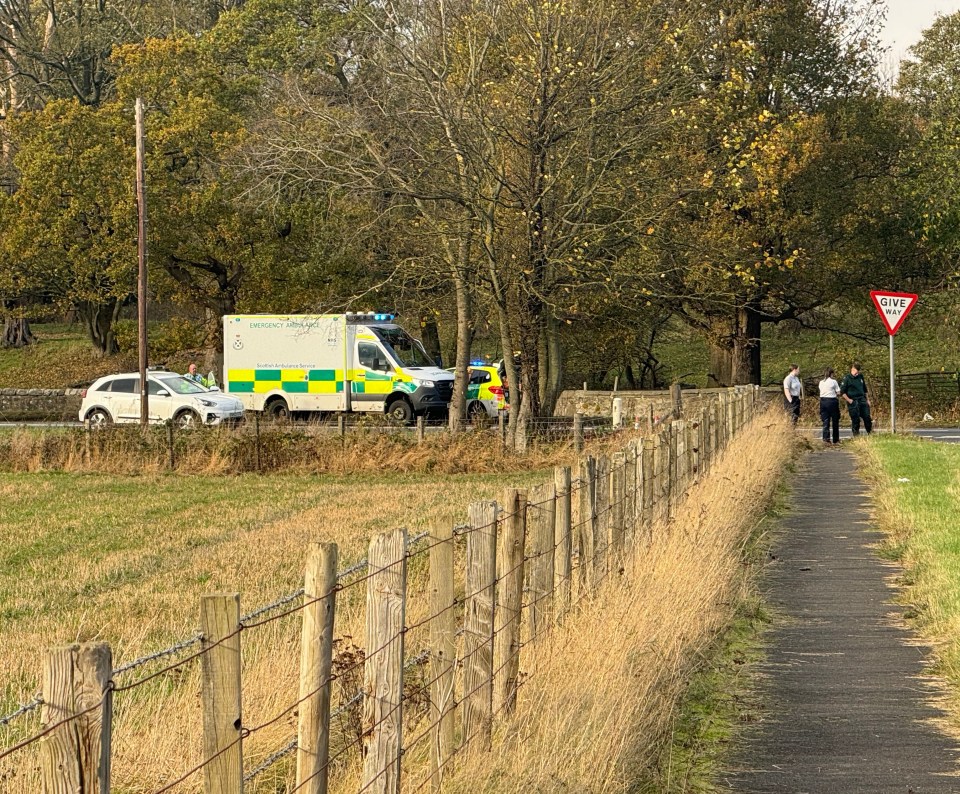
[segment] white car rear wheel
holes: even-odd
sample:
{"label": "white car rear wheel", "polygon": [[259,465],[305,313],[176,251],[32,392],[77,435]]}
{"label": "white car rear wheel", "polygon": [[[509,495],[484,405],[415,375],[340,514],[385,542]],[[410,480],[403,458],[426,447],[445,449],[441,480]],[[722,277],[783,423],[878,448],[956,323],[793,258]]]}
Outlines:
{"label": "white car rear wheel", "polygon": [[86,419],[91,429],[101,429],[113,424],[112,419],[106,411],[98,408],[88,413]]}

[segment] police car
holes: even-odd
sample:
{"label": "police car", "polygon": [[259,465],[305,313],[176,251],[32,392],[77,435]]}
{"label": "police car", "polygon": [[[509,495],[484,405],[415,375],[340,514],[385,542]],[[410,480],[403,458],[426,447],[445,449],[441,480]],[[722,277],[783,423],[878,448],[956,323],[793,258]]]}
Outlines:
{"label": "police car", "polygon": [[471,420],[475,420],[498,417],[499,411],[508,409],[509,394],[497,365],[486,365],[478,362],[468,366],[469,379],[466,397],[466,405],[467,417]]}
{"label": "police car", "polygon": [[[156,423],[171,421],[182,427],[190,427],[201,424],[214,425],[241,419],[243,415],[243,404],[236,398],[217,391],[212,391],[177,373],[166,371],[149,371],[147,377],[149,422]],[[96,428],[116,423],[135,423],[140,421],[140,373],[125,373],[100,378],[83,392],[79,416],[80,422],[89,422],[90,426]]]}

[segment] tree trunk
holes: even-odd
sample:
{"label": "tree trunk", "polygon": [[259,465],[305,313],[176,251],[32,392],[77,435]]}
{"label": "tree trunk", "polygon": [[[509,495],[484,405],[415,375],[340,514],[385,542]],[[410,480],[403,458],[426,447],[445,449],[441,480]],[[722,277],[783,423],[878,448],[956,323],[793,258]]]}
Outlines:
{"label": "tree trunk", "polygon": [[113,355],[119,352],[119,346],[114,335],[113,324],[117,318],[120,308],[120,300],[111,297],[99,302],[93,301],[81,301],[76,304],[77,311],[86,328],[90,340],[97,351],[104,355]]}
{"label": "tree trunk", "polygon": [[472,306],[472,298],[469,285],[466,279],[466,268],[461,266],[461,263],[466,264],[465,258],[469,256],[469,238],[461,241],[461,249],[466,248],[460,252],[461,260],[453,269],[453,277],[456,300],[457,324],[454,389],[449,408],[450,418],[455,421],[451,424],[451,430],[456,431],[458,422],[466,419],[466,399],[469,382],[468,368],[473,337]]}
{"label": "tree trunk", "polygon": [[549,416],[553,415],[563,380],[563,363],[562,348],[560,340],[560,322],[551,315],[544,319],[541,337],[540,354],[540,407],[543,415]]}
{"label": "tree trunk", "polygon": [[30,328],[29,321],[23,317],[6,316],[4,320],[4,328],[2,340],[0,340],[0,347],[7,348],[22,348],[33,344],[36,340]]}
{"label": "tree trunk", "polygon": [[441,345],[438,326],[434,319],[422,318],[420,322],[421,336],[421,341],[427,353],[436,363],[439,368],[443,366]]}
{"label": "tree trunk", "polygon": [[[521,355],[519,379],[520,391],[520,407],[517,415],[516,444],[518,451],[526,452],[532,420],[541,416],[540,390],[539,386],[540,370],[539,344],[540,340],[541,312],[535,297],[527,300],[518,323],[518,332]],[[512,401],[515,396],[511,394]]]}
{"label": "tree trunk", "polygon": [[727,323],[726,332],[716,336],[710,347],[710,370],[708,374],[708,385],[725,387],[744,384],[761,385],[761,335],[762,317],[754,307],[748,306],[739,310],[733,321]]}

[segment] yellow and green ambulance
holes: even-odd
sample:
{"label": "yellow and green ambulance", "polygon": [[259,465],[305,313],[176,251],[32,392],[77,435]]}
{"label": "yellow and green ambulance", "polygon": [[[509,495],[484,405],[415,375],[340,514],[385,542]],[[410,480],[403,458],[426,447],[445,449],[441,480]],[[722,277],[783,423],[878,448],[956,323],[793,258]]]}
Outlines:
{"label": "yellow and green ambulance", "polygon": [[417,415],[441,415],[447,412],[453,389],[453,375],[437,367],[420,343],[394,322],[394,315],[375,313],[348,313],[332,315],[231,315],[223,317],[224,345],[224,391],[240,399],[247,410],[264,412],[276,418],[309,412],[355,412],[382,413],[405,423]]}

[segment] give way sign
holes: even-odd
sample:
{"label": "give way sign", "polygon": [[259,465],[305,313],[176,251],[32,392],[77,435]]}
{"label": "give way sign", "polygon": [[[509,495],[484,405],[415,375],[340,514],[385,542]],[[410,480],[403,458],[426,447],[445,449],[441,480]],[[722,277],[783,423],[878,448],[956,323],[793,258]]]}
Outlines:
{"label": "give way sign", "polygon": [[918,295],[907,293],[876,291],[871,291],[870,295],[890,336],[895,335],[911,310],[918,301]]}

